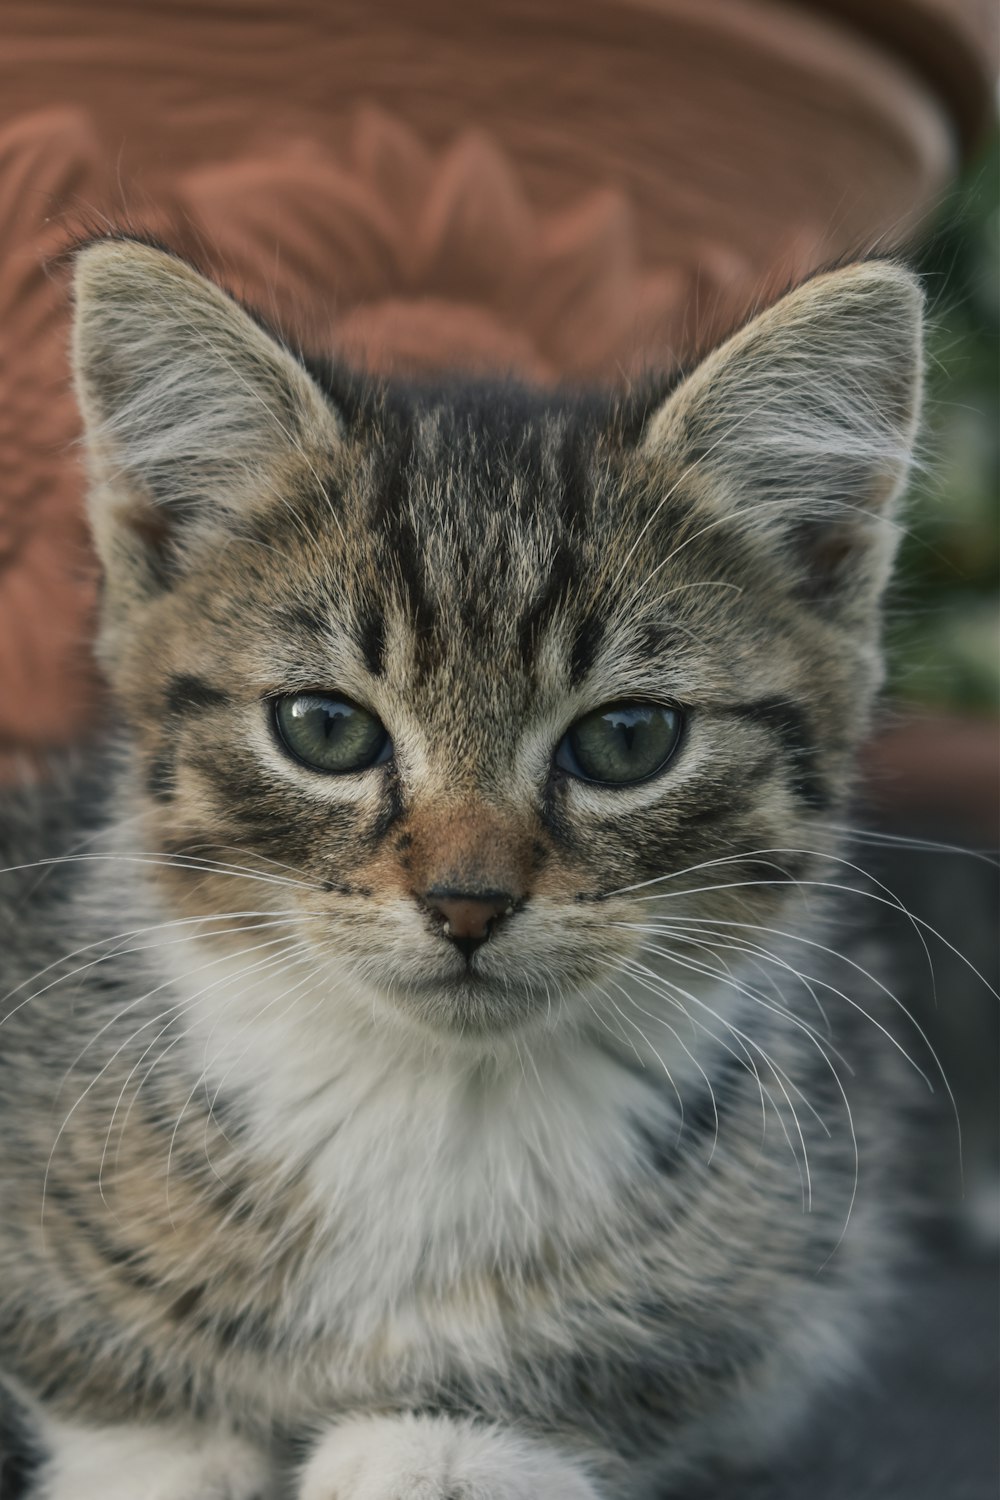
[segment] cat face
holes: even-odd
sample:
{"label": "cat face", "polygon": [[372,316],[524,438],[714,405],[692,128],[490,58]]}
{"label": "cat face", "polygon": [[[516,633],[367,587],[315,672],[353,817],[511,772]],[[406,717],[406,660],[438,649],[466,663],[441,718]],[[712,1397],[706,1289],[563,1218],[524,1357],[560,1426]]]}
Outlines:
{"label": "cat face", "polygon": [[664,948],[689,967],[704,961],[706,939],[767,926],[809,873],[810,852],[827,848],[878,677],[877,602],[891,560],[891,506],[905,475],[917,406],[919,292],[899,268],[871,264],[818,278],[757,319],[675,386],[622,398],[540,394],[504,384],[398,388],[299,363],[220,291],[174,258],[131,241],[91,245],[78,259],[76,364],[93,474],[93,524],[106,575],[102,651],[130,736],[134,804],[150,848],[172,857],[155,875],[169,909],[187,917],[270,910],[304,951],[328,957],[389,1011],[440,1033],[494,1034],[536,1019],[581,1021],[593,998],[662,965]]}

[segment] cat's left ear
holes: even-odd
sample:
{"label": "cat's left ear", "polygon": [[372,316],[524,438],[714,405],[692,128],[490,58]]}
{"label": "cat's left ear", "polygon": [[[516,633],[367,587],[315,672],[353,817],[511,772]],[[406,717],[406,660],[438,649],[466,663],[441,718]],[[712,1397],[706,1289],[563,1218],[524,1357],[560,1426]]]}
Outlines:
{"label": "cat's left ear", "polygon": [[872,262],[817,276],[752,321],[706,358],[650,418],[641,444],[644,452],[663,474],[662,483],[697,499],[707,519],[700,523],[723,539],[745,540],[777,561],[790,589],[805,601],[828,605],[872,604],[886,581],[895,549],[894,504],[905,482],[913,452],[921,393],[922,292],[915,277],[894,263]]}
{"label": "cat's left ear", "polygon": [[79,252],[75,267],[74,369],[92,473],[91,518],[98,549],[110,574],[127,567],[135,584],[173,567],[245,516],[293,499],[297,485],[315,478],[324,458],[341,445],[339,419],[301,363],[224,292],[175,256],[136,241],[106,239]]}

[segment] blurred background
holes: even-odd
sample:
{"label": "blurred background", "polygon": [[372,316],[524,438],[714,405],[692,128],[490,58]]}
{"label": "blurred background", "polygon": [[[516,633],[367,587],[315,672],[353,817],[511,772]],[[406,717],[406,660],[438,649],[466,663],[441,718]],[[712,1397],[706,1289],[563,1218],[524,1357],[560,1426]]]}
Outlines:
{"label": "blurred background", "polygon": [[909,535],[901,553],[897,611],[892,632],[892,692],[899,700],[957,714],[996,715],[998,691],[997,650],[1000,637],[1000,605],[997,588],[1000,571],[1000,424],[997,420],[1000,370],[1000,231],[998,135],[993,128],[917,240],[914,262],[923,274],[932,299],[925,472],[910,491]]}
{"label": "blurred background", "polygon": [[[932,1393],[937,1424],[978,1411],[978,1445],[965,1489],[950,1468],[934,1490],[920,1442],[912,1450],[926,1493],[977,1500],[996,1493],[992,1401],[997,1314],[992,1274],[1000,1238],[997,975],[998,687],[1000,640],[997,41],[995,0],[476,0],[169,0],[0,0],[0,775],[30,775],[52,750],[79,742],[99,715],[101,690],[88,659],[96,582],[82,518],[82,477],[66,358],[68,307],[62,252],[74,235],[128,222],[190,254],[307,348],[335,349],[374,370],[507,370],[538,381],[624,382],[637,370],[686,362],[756,306],[816,267],[869,252],[905,253],[925,275],[932,310],[925,465],[914,485],[889,617],[890,679],[884,712],[865,759],[855,819],[866,832],[854,856],[936,932],[937,999],[911,926],[884,920],[883,934],[896,948],[901,994],[927,1030],[957,1097],[967,1147],[963,1182],[947,1108],[929,1135],[919,1183],[929,1237],[958,1287],[949,1373]],[[861,1496],[867,1481],[819,1441],[786,1492]],[[912,1402],[872,1408],[870,1422],[920,1429]],[[947,1366],[932,1335],[908,1367]]]}
{"label": "blurred background", "polygon": [[74,234],[129,221],[193,255],[302,342],[380,369],[487,368],[544,380],[621,381],[640,368],[684,362],[789,282],[838,259],[880,251],[908,254],[925,274],[933,311],[925,469],[914,489],[891,621],[891,698],[908,720],[873,751],[872,769],[890,796],[948,799],[987,844],[995,827],[998,604],[997,430],[998,243],[996,97],[998,14],[993,0],[522,0],[380,0],[158,0],[0,0],[0,685],[0,754],[6,764],[76,739],[97,691],[87,656],[94,586],[81,519],[76,419],[66,380],[66,280],[56,258]]}

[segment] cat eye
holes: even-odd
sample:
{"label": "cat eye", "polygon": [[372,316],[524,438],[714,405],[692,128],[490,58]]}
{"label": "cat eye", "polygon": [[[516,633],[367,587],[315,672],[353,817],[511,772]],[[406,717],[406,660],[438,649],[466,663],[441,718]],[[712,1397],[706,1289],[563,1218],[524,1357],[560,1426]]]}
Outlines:
{"label": "cat eye", "polygon": [[679,709],[649,703],[623,701],[604,706],[582,717],[573,724],[556,749],[555,764],[580,780],[611,786],[623,786],[648,780],[663,769],[678,746],[683,726],[683,717]]}
{"label": "cat eye", "polygon": [[273,707],[275,729],[284,747],[296,759],[313,769],[332,774],[345,774],[359,772],[389,760],[392,754],[392,744],[386,729],[374,715],[346,698],[312,693],[301,693],[277,698]]}

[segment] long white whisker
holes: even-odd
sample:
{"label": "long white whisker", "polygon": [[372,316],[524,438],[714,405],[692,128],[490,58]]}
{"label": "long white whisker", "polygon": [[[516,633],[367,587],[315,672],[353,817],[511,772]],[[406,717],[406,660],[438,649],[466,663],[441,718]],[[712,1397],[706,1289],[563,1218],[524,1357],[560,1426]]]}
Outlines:
{"label": "long white whisker", "polygon": [[[951,1090],[939,1059],[921,1025],[898,997],[880,980],[862,965],[848,955],[803,934],[770,927],[762,924],[718,918],[684,917],[682,925],[692,924],[700,930],[713,927],[736,928],[766,933],[816,949],[847,965],[865,978],[899,1009],[917,1032],[935,1063],[949,1096],[953,1100]],[[913,1068],[933,1092],[933,1086],[927,1074],[906,1051],[888,1029],[868,1012],[854,999],[828,981],[816,976],[810,976],[813,982],[821,985],[870,1020]]]}
{"label": "long white whisker", "polygon": [[[149,991],[131,1001],[107,1021],[92,1035],[67,1069],[57,1091],[58,1096],[67,1079],[89,1049],[113,1026],[138,1005],[171,984],[174,979],[168,978]],[[254,933],[276,927],[287,927],[287,922],[283,919],[261,922],[253,922],[212,932],[212,937]],[[144,951],[159,951],[164,948],[190,942],[190,938],[186,936],[168,943],[148,945],[143,947],[118,950],[96,962],[106,962],[113,958]],[[202,963],[193,972],[198,973],[210,964]],[[211,963],[221,962],[226,955],[217,956]]]}
{"label": "long white whisker", "polygon": [[[956,1128],[960,1174],[964,1179],[964,1155],[962,1129],[957,1103],[949,1080],[939,1057],[922,1026],[902,1002],[879,980],[861,965],[847,955],[803,935],[752,923],[744,923],[720,919],[685,918],[685,922],[693,923],[702,931],[706,926],[731,927],[769,933],[819,950],[844,963],[859,973],[880,991],[903,1014],[919,1036],[933,1061],[949,1101]],[[934,1091],[931,1079],[886,1027],[857,1001],[828,981],[811,975],[813,981],[837,996],[877,1028],[922,1079],[930,1091]]]}
{"label": "long white whisker", "polygon": [[[172,1131],[167,1154],[165,1195],[168,1218],[173,1223],[170,1205],[170,1175],[177,1136],[188,1108],[198,1091],[207,1072],[207,1064],[198,1075],[179,1112]],[[271,1009],[299,991],[321,971],[314,967],[308,974],[266,1002],[257,1011],[244,1025],[243,1030],[256,1026],[261,1018]],[[286,963],[290,957],[294,959],[311,951],[309,944],[300,944],[297,949],[287,950],[280,955],[279,963]],[[242,1060],[252,1043],[248,1043],[242,1054],[231,1064],[224,1078]],[[166,1050],[167,1052],[188,1034],[184,1032]],[[221,1082],[213,1099],[213,1106],[217,1101],[222,1086]]]}
{"label": "long white whisker", "polygon": [[881,830],[861,829],[850,825],[829,823],[816,825],[853,840],[894,847],[900,847],[928,853],[944,853],[964,856],[995,869],[1000,868],[1000,861],[993,853],[960,845],[889,833]]}
{"label": "long white whisker", "polygon": [[[132,1033],[123,1046],[131,1045],[146,1027],[167,1020],[145,1047],[126,1077],[114,1106],[106,1135],[98,1177],[100,1186],[116,1118],[131,1080],[160,1038],[173,1028],[177,1021],[192,1010],[198,1000],[235,978],[240,979],[281,966],[290,957],[309,950],[307,944],[293,941],[287,943],[285,948],[238,970],[235,975],[227,973],[154,1017]],[[189,1031],[182,1031],[154,1060],[141,1079],[130,1100],[121,1124],[115,1156],[116,1173],[121,1150],[130,1115],[142,1089],[157,1065]],[[240,957],[282,940],[276,939],[266,944],[259,944],[244,950]],[[239,996],[234,994],[224,1004],[224,1009],[234,1003]]]}
{"label": "long white whisker", "polygon": [[[805,1170],[804,1195],[807,1205],[811,1209],[812,1195],[811,1176],[805,1139],[794,1105],[785,1085],[789,1085],[803,1102],[823,1130],[829,1135],[829,1130],[810,1102],[773,1058],[769,1056],[757,1041],[721,1015],[698,996],[660,974],[655,974],[657,980],[675,990],[687,1000],[706,1012],[722,1025],[747,1048],[753,1048],[772,1071],[791,1112],[802,1150],[802,1163]],[[776,1110],[776,1116],[784,1130],[780,1112]],[[647,969],[647,973],[654,974],[654,971]]]}
{"label": "long white whisker", "polygon": [[[740,1048],[740,1053],[735,1052],[724,1039],[720,1038],[701,1021],[692,1015],[677,995],[685,993],[636,958],[628,958],[624,964],[607,960],[607,966],[617,969],[622,967],[640,986],[659,1000],[665,1001],[684,1016],[690,1025],[708,1037],[749,1071],[758,1085],[762,1109],[762,1128],[766,1129],[765,1090],[752,1056],[724,1019],[717,1017],[724,1029],[730,1032]],[[634,997],[629,997],[631,1002],[640,1013],[673,1031],[674,1030],[664,1018],[645,1010]],[[714,1088],[709,1084],[714,1110],[715,1106]],[[667,990],[676,990],[674,995]]]}
{"label": "long white whisker", "polygon": [[[761,856],[785,854],[803,855],[837,864],[853,871],[869,881],[884,893],[885,901],[879,904],[888,904],[906,917],[922,946],[936,1001],[936,980],[932,957],[920,926],[928,926],[931,934],[947,944],[947,940],[915,916],[890,888],[864,868],[836,853],[791,847],[783,847],[758,850],[718,858],[691,869],[739,864],[750,858]],[[801,890],[808,887],[836,890],[879,901],[871,891],[826,881],[796,879],[793,883]],[[738,882],[737,884],[765,885],[769,883],[755,878],[752,882]],[[784,884],[788,876],[784,874],[779,884]],[[735,888],[720,885],[719,889]],[[691,894],[689,892],[668,894]]]}
{"label": "long white whisker", "polygon": [[[285,913],[279,912],[224,913],[219,915],[178,919],[156,923],[92,942],[61,956],[8,992],[4,999],[4,1003],[25,987],[71,958],[108,943],[115,943],[132,936],[144,935],[171,927],[209,923],[262,915],[275,918],[275,926],[289,916],[299,920],[310,915],[293,911]],[[79,975],[114,959],[142,952],[152,951],[190,942],[190,936],[186,934],[179,938],[160,943],[143,944],[125,948],[115,948],[58,976],[40,989],[33,992],[0,1018],[0,1026],[17,1014],[23,1007],[60,984],[65,983]]]}
{"label": "long white whisker", "polygon": [[[601,985],[600,992],[609,1002],[623,1021],[634,1029],[659,1062],[677,1100],[679,1112],[679,1131],[683,1131],[684,1117],[684,1106],[682,1096],[666,1062],[642,1030],[620,1008],[605,988]],[[668,1029],[696,1067],[700,1066],[685,1045],[677,1030],[665,1023]],[[624,987],[615,980],[610,980],[628,1002],[631,998]],[[714,1103],[714,1092],[706,1074],[701,1070],[707,1084]]]}
{"label": "long white whisker", "polygon": [[141,851],[132,853],[103,852],[54,856],[0,868],[0,875],[5,875],[66,864],[114,861],[167,868],[191,869],[230,874],[237,878],[250,879],[277,886],[296,886],[318,892],[324,889],[319,883],[266,874],[249,868],[182,854],[166,854],[161,851]]}
{"label": "long white whisker", "polygon": [[[41,1208],[41,1224],[44,1229],[44,1215],[48,1181],[54,1156],[63,1134],[77,1110],[123,1050],[149,1025],[155,1024],[162,1017],[155,1017],[145,1023],[116,1049],[79,1095],[65,1116],[54,1139],[49,1155],[43,1180]],[[270,945],[282,939],[270,939],[267,943],[254,946],[257,948]],[[176,1005],[170,1009],[178,1009]]]}
{"label": "long white whisker", "polygon": [[[793,1024],[795,1028],[804,1031],[814,1041],[820,1041],[833,1052],[848,1070],[852,1071],[848,1062],[826,1037],[821,1037],[815,1027],[784,1004],[768,998],[757,989],[735,978],[732,973],[688,956],[682,956],[674,950],[643,943],[643,947],[659,953],[685,969],[714,979]],[[810,979],[785,960],[758,946],[737,947],[729,942],[727,947],[737,952],[759,955],[771,960],[796,978],[809,985],[819,983],[833,989],[823,981]],[[624,927],[663,938],[675,937],[686,943],[693,941],[680,923],[666,927],[618,922],[615,926]],[[694,945],[716,954],[718,947],[710,942],[695,942]]]}

